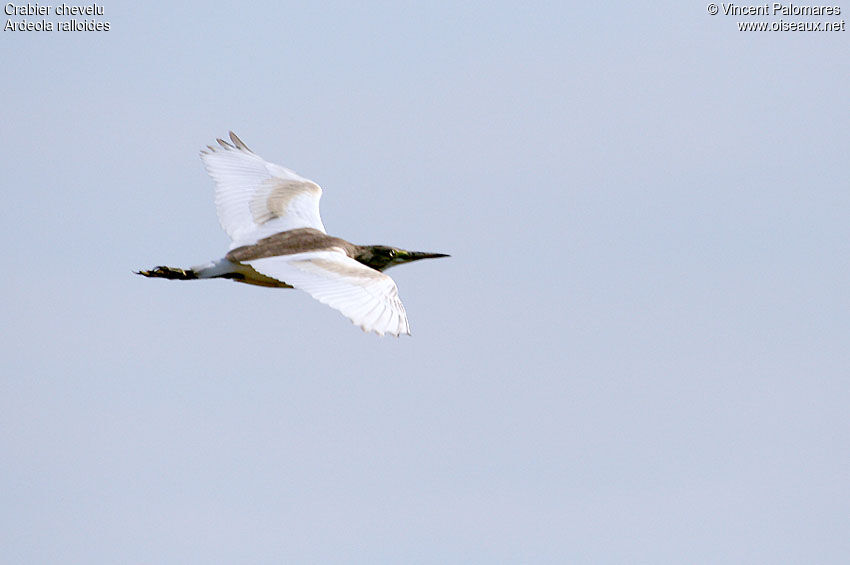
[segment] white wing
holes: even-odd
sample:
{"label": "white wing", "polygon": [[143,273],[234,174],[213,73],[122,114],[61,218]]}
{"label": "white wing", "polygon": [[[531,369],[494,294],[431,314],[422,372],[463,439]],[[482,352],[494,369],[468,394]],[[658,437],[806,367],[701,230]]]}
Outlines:
{"label": "white wing", "polygon": [[256,271],[307,292],[317,300],[339,311],[365,331],[373,331],[381,335],[388,333],[395,335],[410,334],[408,320],[402,303],[398,296],[397,286],[391,278],[350,258],[340,250],[325,250],[264,258],[247,261]]}
{"label": "white wing", "polygon": [[219,147],[208,146],[201,154],[206,170],[216,183],[215,200],[220,223],[233,242],[231,248],[252,244],[260,239],[279,232],[300,228],[312,228],[325,232],[319,213],[319,203],[322,190],[317,184],[298,175],[289,169],[267,162],[249,149],[234,133],[230,132],[231,144],[219,139]]}

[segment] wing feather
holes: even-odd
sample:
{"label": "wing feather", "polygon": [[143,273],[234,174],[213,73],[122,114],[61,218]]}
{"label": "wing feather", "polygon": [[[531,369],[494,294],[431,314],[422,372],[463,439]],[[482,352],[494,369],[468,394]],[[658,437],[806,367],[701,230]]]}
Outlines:
{"label": "wing feather", "polygon": [[230,132],[231,143],[217,138],[219,147],[209,146],[200,153],[206,169],[215,182],[215,200],[220,223],[233,242],[232,248],[255,243],[260,239],[284,231],[300,228],[313,228],[325,233],[319,211],[319,203],[322,191],[317,184],[283,167],[266,161],[251,151],[234,133]]}
{"label": "wing feather", "polygon": [[399,297],[396,284],[389,276],[368,267],[350,258],[341,250],[326,250],[263,258],[247,261],[256,271],[309,293],[312,297],[340,312],[365,331],[373,331],[381,335],[388,333],[395,335],[410,334],[409,325],[404,307]]}

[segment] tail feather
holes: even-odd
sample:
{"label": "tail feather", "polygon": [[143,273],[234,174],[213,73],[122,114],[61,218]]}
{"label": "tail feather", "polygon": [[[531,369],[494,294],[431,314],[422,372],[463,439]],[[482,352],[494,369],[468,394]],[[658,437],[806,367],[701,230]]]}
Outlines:
{"label": "tail feather", "polygon": [[172,279],[173,280],[193,280],[199,278],[196,272],[192,269],[187,269],[175,268],[164,266],[158,266],[150,270],[145,270],[135,271],[135,273],[147,277]]}

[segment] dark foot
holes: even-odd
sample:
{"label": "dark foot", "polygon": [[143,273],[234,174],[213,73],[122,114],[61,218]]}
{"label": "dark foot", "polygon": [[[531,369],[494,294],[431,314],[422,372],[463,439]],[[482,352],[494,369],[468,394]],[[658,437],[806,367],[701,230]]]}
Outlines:
{"label": "dark foot", "polygon": [[175,280],[190,280],[198,278],[193,271],[163,266],[159,266],[149,270],[143,270],[137,271],[134,273],[148,277],[163,278]]}

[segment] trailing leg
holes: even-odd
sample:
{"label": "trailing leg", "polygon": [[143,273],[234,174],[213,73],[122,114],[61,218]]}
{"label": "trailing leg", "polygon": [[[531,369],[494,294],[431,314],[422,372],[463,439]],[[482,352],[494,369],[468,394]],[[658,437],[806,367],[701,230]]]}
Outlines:
{"label": "trailing leg", "polygon": [[193,269],[187,269],[175,268],[164,266],[158,266],[150,270],[144,270],[136,271],[136,274],[142,275],[146,277],[155,277],[176,280],[193,280],[199,278]]}

